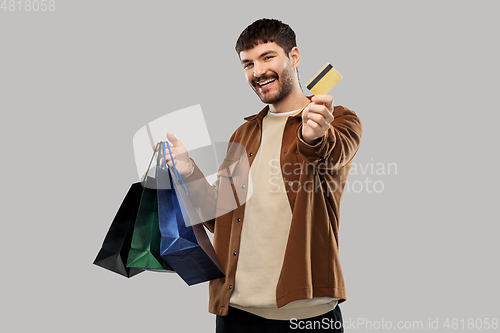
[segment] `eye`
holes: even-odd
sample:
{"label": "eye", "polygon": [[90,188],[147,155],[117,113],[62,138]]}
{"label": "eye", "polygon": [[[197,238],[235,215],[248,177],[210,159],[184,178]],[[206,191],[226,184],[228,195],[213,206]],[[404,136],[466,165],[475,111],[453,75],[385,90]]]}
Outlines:
{"label": "eye", "polygon": [[274,58],[274,56],[267,56],[263,59],[266,60],[268,60]]}
{"label": "eye", "polygon": [[242,67],[245,69],[251,68],[253,65],[253,63],[247,63]]}

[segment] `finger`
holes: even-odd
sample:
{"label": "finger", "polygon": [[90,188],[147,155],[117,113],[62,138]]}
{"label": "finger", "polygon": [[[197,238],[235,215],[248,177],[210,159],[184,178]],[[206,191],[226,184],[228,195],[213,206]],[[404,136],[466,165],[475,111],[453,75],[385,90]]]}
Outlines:
{"label": "finger", "polygon": [[172,156],[167,152],[166,156],[162,157],[162,166],[165,161],[168,165],[172,166],[172,160],[175,164],[177,159],[173,153]]}
{"label": "finger", "polygon": [[309,111],[308,107],[307,107],[303,110],[302,115],[303,122],[306,122],[308,119],[308,115]]}
{"label": "finger", "polygon": [[182,144],[181,140],[178,139],[173,133],[169,132],[168,131],[166,135],[168,140],[168,141],[172,143],[172,146],[176,147],[177,146],[181,146]]}
{"label": "finger", "polygon": [[175,161],[175,153],[174,155],[173,153],[171,158],[170,154],[167,153],[165,158],[167,162],[171,161],[173,158]]}
{"label": "finger", "polygon": [[307,116],[309,112],[309,107],[314,104],[312,102],[308,104],[304,109],[302,113],[302,118],[304,122],[307,121],[308,117],[307,119],[308,116]]}
{"label": "finger", "polygon": [[321,130],[321,126],[316,122],[311,119],[310,119],[308,120],[307,121],[307,125],[311,128],[312,128],[315,133],[319,133]]}
{"label": "finger", "polygon": [[316,95],[311,98],[311,101],[317,104],[326,104],[324,105],[332,104],[333,102],[333,97],[330,95]]}
{"label": "finger", "polygon": [[333,110],[333,97],[329,95],[316,95],[311,98],[311,100],[316,104],[321,104],[326,106],[330,111],[331,113]]}
{"label": "finger", "polygon": [[318,105],[314,104],[309,107],[309,110],[308,115],[314,114],[318,114],[324,117],[327,122],[330,123],[332,122],[334,118],[333,115],[327,107],[323,105]]}
{"label": "finger", "polygon": [[314,122],[323,129],[324,129],[328,128],[330,124],[322,115],[315,113],[310,113],[309,116],[308,120],[310,120]]}
{"label": "finger", "polygon": [[178,165],[178,164],[180,161],[176,158],[174,156],[174,159],[170,159],[170,158],[166,160],[166,163],[169,165],[167,166],[174,167],[174,165]]}
{"label": "finger", "polygon": [[162,148],[161,142],[158,143],[154,145],[153,146],[153,150],[155,150],[157,152],[161,151],[161,146]]}

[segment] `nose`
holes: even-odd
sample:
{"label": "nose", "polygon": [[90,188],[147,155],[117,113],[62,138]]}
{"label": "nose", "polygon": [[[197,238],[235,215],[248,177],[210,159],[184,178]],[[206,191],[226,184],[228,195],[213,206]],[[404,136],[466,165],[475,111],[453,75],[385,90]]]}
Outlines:
{"label": "nose", "polygon": [[254,65],[254,71],[253,76],[256,77],[262,77],[264,73],[265,74],[267,70],[264,65],[261,64],[257,62],[255,62]]}

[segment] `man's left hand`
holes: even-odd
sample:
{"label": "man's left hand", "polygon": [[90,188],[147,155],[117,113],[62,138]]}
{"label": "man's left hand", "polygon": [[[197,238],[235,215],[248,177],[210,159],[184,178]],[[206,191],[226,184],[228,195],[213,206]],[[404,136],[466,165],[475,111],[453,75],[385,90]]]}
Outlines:
{"label": "man's left hand", "polygon": [[329,95],[314,95],[311,100],[312,101],[304,110],[302,114],[302,120],[303,124],[302,129],[302,137],[305,142],[311,145],[317,144],[330,127],[330,124],[333,120],[333,97]]}

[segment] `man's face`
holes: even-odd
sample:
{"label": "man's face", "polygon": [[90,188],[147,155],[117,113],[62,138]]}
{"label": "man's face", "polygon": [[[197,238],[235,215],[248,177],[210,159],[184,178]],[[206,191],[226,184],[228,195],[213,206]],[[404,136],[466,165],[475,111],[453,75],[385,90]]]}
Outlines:
{"label": "man's face", "polygon": [[250,85],[257,94],[263,103],[272,104],[279,102],[290,93],[294,85],[294,81],[295,69],[290,58],[285,53],[283,49],[277,44],[273,42],[259,44],[251,49],[240,52],[241,63],[248,81]]}

